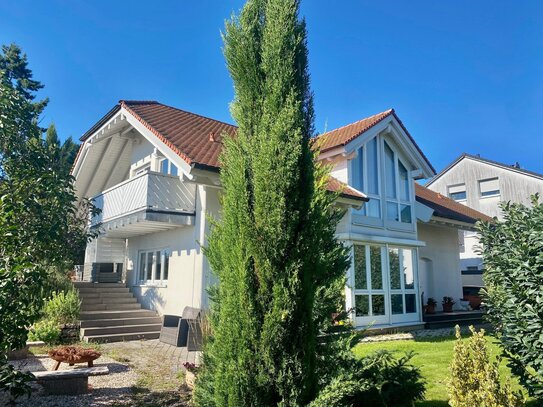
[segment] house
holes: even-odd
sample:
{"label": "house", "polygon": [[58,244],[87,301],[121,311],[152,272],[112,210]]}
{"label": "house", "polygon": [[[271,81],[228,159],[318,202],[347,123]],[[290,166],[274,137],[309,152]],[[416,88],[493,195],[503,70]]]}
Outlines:
{"label": "house", "polygon": [[[518,163],[509,165],[486,159],[479,156],[464,153],[428,182],[426,187],[491,217],[495,217],[501,220],[503,216],[499,206],[500,202],[508,201],[527,205],[531,205],[530,196],[537,192],[543,196],[543,175],[523,169]],[[483,286],[482,276],[483,268],[483,262],[481,256],[476,252],[479,245],[478,234],[472,230],[460,233],[460,253],[463,285],[466,287]]]}
{"label": "house", "polygon": [[[222,137],[235,134],[235,126],[151,101],[120,101],[81,138],[82,145],[72,170],[78,198],[91,198],[103,212],[91,219],[91,227],[101,233],[87,246],[83,276],[86,281],[123,281],[144,307],[162,314],[180,314],[186,305],[204,309],[209,305],[206,289],[211,283],[212,273],[202,251],[210,225],[209,216],[220,217],[219,157]],[[358,327],[372,323],[382,327],[419,327],[423,324],[422,302],[430,296],[438,298],[447,295],[457,299],[462,296],[458,250],[458,230],[473,230],[475,222],[485,216],[414,182],[435,175],[434,169],[393,110],[389,110],[321,135],[316,140],[320,148],[320,158],[333,167],[328,189],[341,192],[336,203],[345,209],[345,214],[337,228],[337,237],[352,249],[352,262],[345,291],[346,307],[354,310],[353,321]]]}

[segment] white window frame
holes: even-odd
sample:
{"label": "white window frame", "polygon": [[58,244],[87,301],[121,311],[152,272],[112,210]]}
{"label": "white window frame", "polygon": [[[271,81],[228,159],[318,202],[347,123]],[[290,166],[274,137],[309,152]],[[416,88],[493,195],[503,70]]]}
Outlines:
{"label": "white window frame", "polygon": [[[480,180],[478,181],[479,195],[480,199],[499,197],[501,194],[499,182],[499,178],[497,177],[492,177],[494,178],[489,178]],[[493,182],[494,180],[497,184],[499,189],[495,190],[491,190],[492,193],[488,195],[483,195],[484,193],[482,188],[482,184],[488,182]]]}
{"label": "white window frame", "polygon": [[[162,156],[159,160],[158,168],[158,172],[159,172],[164,175],[177,176],[179,175],[179,168],[167,158]],[[165,174],[162,170],[162,166],[165,161],[167,162],[167,169]],[[172,173],[172,167],[175,168],[175,174]]]}
{"label": "white window frame", "polygon": [[[467,201],[467,193],[466,184],[464,183],[458,183],[460,184],[448,185],[447,188],[447,196],[457,202],[461,202],[462,203]],[[455,199],[452,195],[452,194],[457,193],[461,193],[459,192],[464,192],[465,196],[465,198],[461,199]],[[459,188],[463,187],[463,189]]]}
{"label": "white window frame", "polygon": [[[382,194],[384,201],[384,212],[383,217],[387,226],[392,229],[411,230],[414,228],[415,220],[414,205],[413,198],[414,194],[412,182],[412,174],[408,166],[407,166],[391,143],[383,138],[382,143],[383,156],[385,153],[385,143],[392,152],[395,176],[396,199],[387,197],[386,186],[386,182],[384,182]],[[407,171],[408,187],[408,199],[406,200],[402,199],[401,194],[399,164],[400,162]],[[411,218],[410,222],[402,222],[401,217],[401,209],[402,205],[406,205],[410,207]],[[398,220],[388,219],[388,203],[396,204],[396,208],[398,212]],[[386,166],[383,162],[382,171],[386,173]]]}
{"label": "white window frame", "polygon": [[[418,252],[417,248],[410,246],[403,246],[395,244],[388,244],[356,241],[358,242],[352,242],[351,253],[351,267],[349,279],[351,283],[351,302],[353,309],[353,320],[356,326],[366,326],[370,324],[387,325],[406,323],[416,323],[421,321],[422,307],[419,293]],[[390,279],[390,266],[389,249],[408,250],[411,252],[413,269],[413,288],[405,288],[405,284],[403,272],[399,274],[401,284],[400,289],[392,289]],[[380,247],[381,253],[381,272],[383,285],[383,289],[372,289],[371,284],[371,271],[370,246],[375,246]],[[355,278],[355,245],[360,245],[365,246],[366,280],[367,284],[366,288],[357,288]],[[356,317],[356,295],[369,295],[369,316]],[[372,316],[372,295],[384,295],[384,299],[385,315]],[[403,314],[392,314],[391,294],[402,294],[402,298]],[[405,294],[415,295],[415,299],[416,313],[406,313]],[[400,271],[403,263],[402,256],[400,259]]]}
{"label": "white window frame", "polygon": [[[145,286],[166,287],[170,272],[171,253],[169,248],[156,248],[154,249],[147,249],[139,250],[137,254],[137,262],[136,285]],[[149,255],[152,255],[153,259],[152,260],[151,279],[147,279],[148,272],[147,268]],[[157,252],[160,253],[160,261],[161,267],[159,280],[156,277],[156,269],[158,262]],[[165,278],[166,270],[166,259],[168,264],[167,270],[168,278]],[[142,254],[145,254],[145,258],[142,265]]]}

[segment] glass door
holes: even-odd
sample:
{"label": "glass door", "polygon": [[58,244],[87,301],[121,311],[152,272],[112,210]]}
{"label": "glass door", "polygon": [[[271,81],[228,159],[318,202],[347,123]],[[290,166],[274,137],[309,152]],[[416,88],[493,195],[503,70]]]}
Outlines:
{"label": "glass door", "polygon": [[419,320],[417,294],[415,286],[416,268],[416,252],[412,249],[387,246],[390,291],[391,323],[408,322],[414,322]]}
{"label": "glass door", "polygon": [[386,281],[384,277],[384,264],[383,259],[384,247],[373,245],[365,245],[353,244],[354,270],[354,289],[355,321],[357,326],[371,324],[369,323],[382,324],[389,322],[388,311],[388,307],[386,299]]}

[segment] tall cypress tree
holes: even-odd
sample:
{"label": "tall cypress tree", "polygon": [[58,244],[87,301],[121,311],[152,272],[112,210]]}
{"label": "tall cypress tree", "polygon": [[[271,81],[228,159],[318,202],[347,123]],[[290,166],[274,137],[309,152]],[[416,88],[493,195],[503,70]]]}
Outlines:
{"label": "tall cypress tree", "polygon": [[331,312],[337,310],[338,298],[348,262],[346,250],[335,238],[335,229],[340,215],[332,206],[334,197],[326,191],[326,171],[316,164],[310,141],[313,131],[313,106],[309,80],[307,43],[305,22],[299,18],[299,0],[249,0],[239,15],[227,23],[224,39],[226,61],[234,83],[235,95],[231,110],[239,129],[235,137],[225,137],[221,176],[223,188],[221,218],[214,226],[205,252],[219,283],[211,292],[213,302],[210,317],[211,333],[204,352],[204,367],[195,390],[195,402],[202,406],[304,406],[315,397],[324,358],[317,337],[326,327]]}

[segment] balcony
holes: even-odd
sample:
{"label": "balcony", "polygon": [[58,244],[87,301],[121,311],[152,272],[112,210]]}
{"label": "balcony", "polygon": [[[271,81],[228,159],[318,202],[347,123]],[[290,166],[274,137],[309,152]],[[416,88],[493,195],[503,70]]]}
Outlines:
{"label": "balcony", "polygon": [[146,172],[112,187],[93,198],[94,205],[102,211],[91,219],[91,227],[99,229],[101,233],[109,237],[125,238],[193,224],[195,212],[195,205],[196,185],[184,183],[177,177],[154,172]]}

